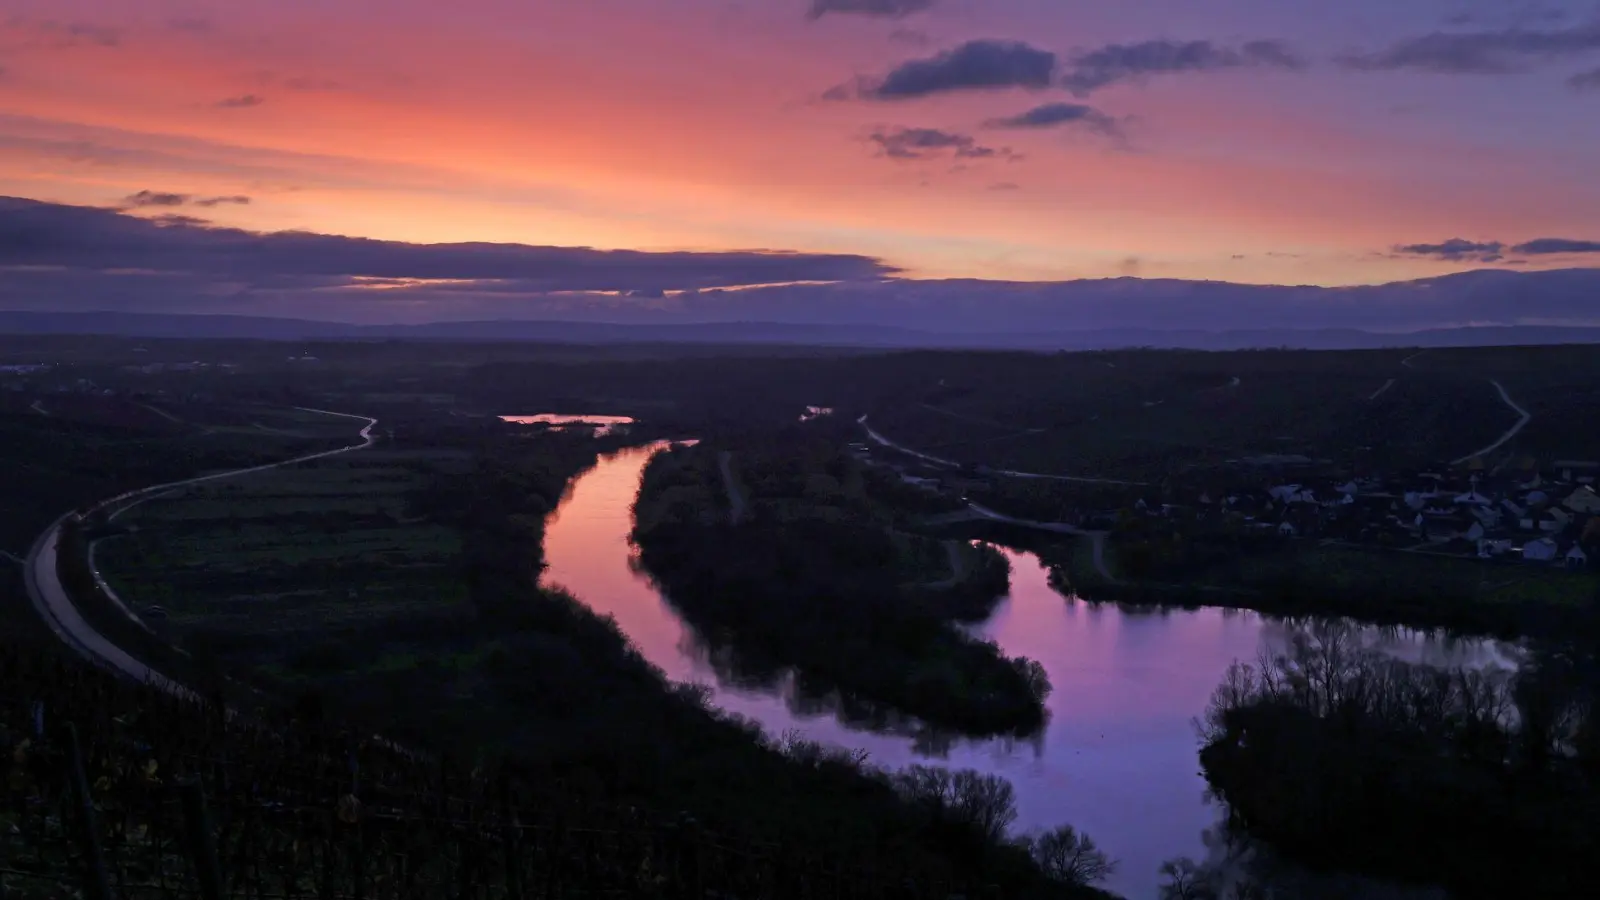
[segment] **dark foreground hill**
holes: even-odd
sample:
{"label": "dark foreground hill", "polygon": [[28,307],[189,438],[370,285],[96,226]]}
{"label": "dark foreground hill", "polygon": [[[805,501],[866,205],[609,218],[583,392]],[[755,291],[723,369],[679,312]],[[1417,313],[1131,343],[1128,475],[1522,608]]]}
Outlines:
{"label": "dark foreground hill", "polygon": [[[9,897],[148,897],[397,898],[540,897],[941,898],[985,889],[929,877],[884,857],[867,866],[790,842],[760,841],[704,829],[688,816],[606,803],[580,788],[531,778],[527,772],[412,753],[365,733],[279,712],[227,713],[218,705],[184,701],[113,677],[51,650],[0,644],[0,814],[0,882]],[[1102,896],[1097,891],[1071,890],[1026,896]]]}

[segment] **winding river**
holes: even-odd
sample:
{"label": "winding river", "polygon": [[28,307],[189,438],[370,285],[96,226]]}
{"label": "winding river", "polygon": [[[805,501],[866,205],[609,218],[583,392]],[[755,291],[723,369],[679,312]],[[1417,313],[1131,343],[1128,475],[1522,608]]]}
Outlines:
{"label": "winding river", "polygon": [[[646,576],[630,565],[631,508],[644,466],[657,448],[647,446],[608,456],[573,484],[547,527],[547,581],[564,586],[598,612],[612,615],[645,656],[674,680],[703,683],[713,688],[715,705],[759,722],[773,736],[795,729],[814,741],[867,750],[874,764],[894,768],[917,762],[983,770],[1008,777],[1017,789],[1020,831],[1069,823],[1091,835],[1120,865],[1106,888],[1139,900],[1156,896],[1160,862],[1176,856],[1205,857],[1203,833],[1217,821],[1218,811],[1206,801],[1193,724],[1229,665],[1285,643],[1290,628],[1251,613],[1213,609],[1139,614],[1064,598],[1049,587],[1045,570],[1031,554],[1011,553],[1012,591],[978,632],[997,641],[1008,654],[1035,658],[1047,668],[1053,686],[1048,733],[1029,745],[969,741],[936,749],[905,735],[848,728],[831,713],[796,697],[791,686],[759,691],[722,683],[691,629],[680,620]],[[1374,631],[1369,639],[1399,656],[1442,664],[1483,664],[1499,661],[1499,648],[1475,642],[1448,642]]]}

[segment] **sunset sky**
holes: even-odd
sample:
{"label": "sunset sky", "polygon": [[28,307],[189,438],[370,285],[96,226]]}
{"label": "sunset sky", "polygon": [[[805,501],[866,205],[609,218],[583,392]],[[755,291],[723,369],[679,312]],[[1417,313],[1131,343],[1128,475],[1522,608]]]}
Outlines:
{"label": "sunset sky", "polygon": [[1600,246],[1600,3],[1487,0],[464,0],[278,0],[256,3],[185,0],[0,0],[0,195],[158,215],[185,215],[255,231],[300,230],[414,242],[480,241],[674,251],[769,249],[868,256],[913,278],[1059,280],[1127,275],[1265,283],[1370,284],[1500,264],[1536,269],[1595,265]]}

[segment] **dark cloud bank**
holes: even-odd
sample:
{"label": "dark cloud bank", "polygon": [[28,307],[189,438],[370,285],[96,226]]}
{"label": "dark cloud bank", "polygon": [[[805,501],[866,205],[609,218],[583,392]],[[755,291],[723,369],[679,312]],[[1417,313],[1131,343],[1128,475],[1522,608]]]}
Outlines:
{"label": "dark cloud bank", "polygon": [[[0,197],[0,309],[54,312],[201,313],[380,323],[485,320],[540,320],[651,325],[758,322],[860,329],[904,328],[954,334],[1038,334],[1095,329],[1182,330],[1354,328],[1398,331],[1460,324],[1589,321],[1599,319],[1600,268],[1521,272],[1498,269],[1371,287],[1335,288],[1271,286],[1127,278],[1044,283],[902,280],[879,261],[859,256],[753,252],[655,253],[499,244],[418,245],[305,233],[262,234],[198,225],[191,219],[168,225],[116,211]],[[1543,238],[1518,244],[1456,240],[1393,249],[1394,253],[1471,261],[1485,254],[1600,261],[1600,241]],[[152,209],[182,207],[151,191]]]}
{"label": "dark cloud bank", "polygon": [[[860,256],[748,252],[712,253],[654,253],[480,243],[422,245],[300,232],[263,234],[199,225],[199,220],[183,218],[152,221],[109,210],[0,198],[0,266],[54,266],[66,270],[102,273],[115,270],[186,273],[237,282],[310,279],[310,286],[338,285],[337,279],[450,279],[505,282],[522,291],[678,290],[811,280],[857,279],[884,276],[892,271],[873,260]],[[138,206],[175,206],[188,202],[188,195],[140,192]],[[235,202],[243,198],[203,198],[196,205]]]}

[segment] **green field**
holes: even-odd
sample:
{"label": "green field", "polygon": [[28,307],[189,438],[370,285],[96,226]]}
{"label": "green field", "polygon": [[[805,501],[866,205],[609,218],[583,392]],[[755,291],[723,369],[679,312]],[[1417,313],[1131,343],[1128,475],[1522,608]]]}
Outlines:
{"label": "green field", "polygon": [[466,588],[456,567],[461,542],[455,530],[407,514],[407,495],[425,485],[429,472],[461,466],[459,457],[370,450],[194,487],[135,507],[114,520],[129,533],[101,541],[95,555],[103,573],[125,601],[140,610],[156,604],[167,611],[165,625],[181,644],[221,639],[245,662],[273,668],[331,633],[378,626],[391,629],[449,614],[466,603]]}

